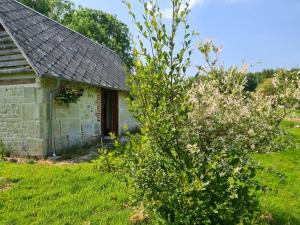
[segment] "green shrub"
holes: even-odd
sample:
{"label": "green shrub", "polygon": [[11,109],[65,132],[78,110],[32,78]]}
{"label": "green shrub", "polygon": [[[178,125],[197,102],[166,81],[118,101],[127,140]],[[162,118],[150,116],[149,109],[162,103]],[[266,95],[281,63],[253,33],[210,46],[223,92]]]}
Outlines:
{"label": "green shrub", "polygon": [[[128,7],[140,32],[139,45],[135,47],[133,52],[136,58],[133,74],[128,78],[132,97],[130,103],[130,107],[141,125],[141,134],[133,137],[125,147],[119,146],[127,156],[123,156],[134,180],[136,193],[136,198],[144,203],[145,209],[157,215],[164,224],[252,224],[257,207],[257,191],[259,187],[254,179],[256,171],[250,155],[255,151],[260,151],[270,146],[270,142],[281,133],[278,125],[286,113],[279,106],[284,98],[273,96],[266,96],[255,93],[250,94],[244,91],[246,79],[244,70],[239,70],[233,67],[227,70],[217,66],[217,57],[211,58],[214,54],[218,55],[219,49],[210,42],[199,43],[199,50],[203,54],[209,69],[203,67],[199,72],[199,77],[192,82],[186,82],[185,75],[190,63],[191,52],[190,47],[192,38],[187,21],[190,7],[177,0],[172,0],[173,17],[170,29],[164,23],[157,1],[144,1],[144,22],[135,21],[136,17],[131,10],[131,5],[127,2]],[[179,42],[181,35],[177,35],[178,30],[183,31],[183,39]],[[147,40],[151,48],[149,52],[145,46]],[[280,93],[286,93],[287,88],[280,88]],[[183,44],[178,47],[176,43]]]}
{"label": "green shrub", "polygon": [[97,159],[93,161],[95,168],[95,169],[99,170],[103,172],[110,173],[115,171],[119,169],[120,160],[117,153],[116,152],[117,148],[114,152],[112,149],[102,147],[98,149],[99,155]]}

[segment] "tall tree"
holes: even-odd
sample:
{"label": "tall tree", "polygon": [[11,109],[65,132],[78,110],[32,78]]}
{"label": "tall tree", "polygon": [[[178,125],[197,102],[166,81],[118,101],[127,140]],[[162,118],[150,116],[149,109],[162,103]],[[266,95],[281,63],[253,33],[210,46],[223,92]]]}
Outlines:
{"label": "tall tree", "polygon": [[63,19],[66,14],[69,14],[73,12],[74,8],[74,4],[72,1],[68,0],[38,0],[40,1],[32,0],[17,0],[20,2],[37,11],[61,23]]}
{"label": "tall tree", "polygon": [[74,9],[74,3],[69,0],[50,0],[50,5],[51,11],[49,12],[49,16],[53,19],[60,22],[63,22],[63,20],[66,14],[67,15],[73,13]]}
{"label": "tall tree", "polygon": [[32,0],[18,0],[18,1],[27,6],[43,14],[48,16],[48,14],[50,11],[50,5],[48,0],[42,0],[38,1]]}
{"label": "tall tree", "polygon": [[131,47],[129,35],[129,30],[127,25],[118,20],[116,16],[103,12],[103,11],[80,7],[71,14],[66,15],[63,22],[65,25],[78,32],[107,47],[117,52],[126,64],[131,68],[132,62]]}

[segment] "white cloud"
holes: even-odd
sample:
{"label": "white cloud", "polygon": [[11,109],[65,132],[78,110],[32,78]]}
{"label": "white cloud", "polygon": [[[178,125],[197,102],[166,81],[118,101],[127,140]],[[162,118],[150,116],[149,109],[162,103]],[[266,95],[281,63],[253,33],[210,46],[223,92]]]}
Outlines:
{"label": "white cloud", "polygon": [[[190,0],[189,3],[189,9],[191,9],[197,6],[200,6],[204,4],[205,3],[207,3],[212,1],[214,0]],[[172,8],[168,8],[164,10],[163,9],[163,14],[166,19],[172,19]],[[243,1],[246,1],[244,0],[219,0],[217,1],[222,1],[228,3],[235,3]],[[185,0],[187,1],[189,0]]]}
{"label": "white cloud", "polygon": [[205,2],[203,1],[205,0],[190,0],[190,2],[189,7],[192,8],[197,5],[199,5]]}
{"label": "white cloud", "polygon": [[[189,5],[189,9],[191,9],[196,6],[199,5],[203,4],[205,0],[190,0]],[[164,10],[163,9],[163,14],[166,19],[172,19],[172,12],[173,12],[172,8],[168,8]]]}

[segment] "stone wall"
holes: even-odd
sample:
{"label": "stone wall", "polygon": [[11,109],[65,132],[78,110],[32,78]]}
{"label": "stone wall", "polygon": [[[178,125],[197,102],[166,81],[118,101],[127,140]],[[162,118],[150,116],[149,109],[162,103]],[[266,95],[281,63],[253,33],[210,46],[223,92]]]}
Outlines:
{"label": "stone wall", "polygon": [[[0,139],[4,142],[5,148],[15,155],[28,156],[46,156],[48,153],[49,133],[49,93],[57,86],[57,79],[43,78],[44,79],[37,78],[36,80],[31,78],[32,83],[29,83],[27,79],[23,82],[7,82],[0,84]],[[62,149],[67,149],[94,143],[99,140],[101,129],[100,119],[101,103],[101,92],[99,88],[85,85],[62,81],[60,83],[61,87],[69,87],[84,90],[83,95],[76,104],[72,103],[68,105],[55,101],[53,108],[53,134],[52,143],[53,149],[52,153],[60,153]],[[122,130],[125,125],[131,130],[137,130],[136,121],[128,110],[128,106],[126,101],[127,93],[123,92],[119,92],[118,96],[119,100],[119,130],[122,135]]]}
{"label": "stone wall", "polygon": [[119,133],[122,134],[124,126],[127,126],[128,130],[131,131],[136,131],[138,128],[136,119],[134,118],[132,114],[129,110],[127,102],[128,94],[129,93],[123,92],[119,92],[118,97],[119,95]]}
{"label": "stone wall", "polygon": [[4,143],[6,150],[10,151],[12,155],[33,156],[40,156],[46,154],[45,150],[47,149],[47,143],[44,138],[47,125],[40,120],[46,116],[46,106],[43,100],[43,91],[37,87],[37,83],[27,84],[10,84],[8,82],[4,85],[0,85],[0,138]]}
{"label": "stone wall", "polygon": [[64,150],[75,147],[93,144],[97,141],[100,135],[99,108],[99,95],[100,91],[99,88],[92,87],[84,85],[77,85],[70,83],[62,82],[61,85],[62,87],[66,86],[73,89],[84,89],[83,96],[79,98],[78,102],[69,104],[69,105],[55,101],[54,103],[53,118],[53,150],[57,153],[64,149]]}

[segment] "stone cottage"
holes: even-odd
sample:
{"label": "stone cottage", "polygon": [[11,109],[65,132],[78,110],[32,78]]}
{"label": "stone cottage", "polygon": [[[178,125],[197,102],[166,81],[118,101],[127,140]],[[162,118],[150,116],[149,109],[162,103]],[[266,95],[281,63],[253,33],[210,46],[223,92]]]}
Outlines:
{"label": "stone cottage", "polygon": [[128,89],[125,83],[125,65],[117,54],[111,50],[94,42],[78,33],[73,31],[14,0],[0,0],[0,137],[6,148],[16,155],[35,156],[44,156],[59,152],[64,149],[79,145],[91,144],[110,133],[120,134],[125,124],[130,129],[135,129],[136,125],[134,118],[129,113],[126,101]]}

